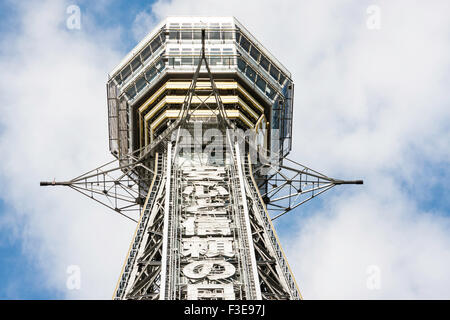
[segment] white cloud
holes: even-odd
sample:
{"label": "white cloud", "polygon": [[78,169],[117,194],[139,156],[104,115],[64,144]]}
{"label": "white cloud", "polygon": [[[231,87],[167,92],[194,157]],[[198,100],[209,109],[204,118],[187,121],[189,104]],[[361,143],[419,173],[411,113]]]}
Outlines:
{"label": "white cloud", "polygon": [[[298,236],[286,242],[291,264],[296,272],[296,277],[306,299],[317,298],[331,299],[335,298],[352,299],[393,299],[397,298],[410,299],[438,299],[450,296],[449,281],[446,275],[450,261],[450,222],[448,218],[436,216],[431,213],[419,212],[409,200],[396,193],[392,196],[385,194],[384,202],[368,193],[353,196],[347,193],[344,200],[336,197],[327,199],[328,206],[316,212],[309,219],[296,220],[299,231]],[[380,271],[380,289],[371,291],[367,286],[370,276],[368,268],[374,264]]]}
{"label": "white cloud", "polygon": [[[301,209],[282,218],[298,224],[299,233],[281,236],[292,266],[305,298],[450,298],[450,283],[444,272],[450,268],[449,247],[449,219],[438,212],[424,212],[416,201],[431,196],[422,190],[435,182],[448,189],[448,183],[431,171],[434,165],[448,166],[450,133],[448,126],[450,114],[448,93],[450,45],[447,2],[376,1],[382,13],[381,30],[372,32],[366,28],[366,8],[373,2],[349,1],[254,1],[174,1],[154,3],[151,13],[145,12],[135,18],[134,35],[138,37],[167,15],[235,15],[292,73],[295,81],[294,150],[291,157],[328,174],[344,178],[365,178],[365,185],[338,192],[334,190],[323,196],[325,207],[309,213],[307,218],[299,216]],[[26,240],[25,252],[38,260],[49,281],[46,285],[59,289],[69,297],[110,298],[130,240],[134,225],[68,190],[39,188],[38,181],[51,177],[70,178],[108,159],[105,85],[107,73],[120,59],[113,31],[79,32],[64,30],[65,6],[51,1],[29,3],[20,10],[24,28],[0,44],[6,53],[0,57],[1,147],[3,154],[0,172],[2,196],[16,209],[3,223],[14,224],[15,230]],[[80,264],[82,273],[82,290],[66,293],[66,266]],[[381,271],[381,290],[367,290],[367,265],[378,265]],[[92,23],[87,15],[81,23]]]}
{"label": "white cloud", "polygon": [[[4,217],[3,223],[14,229],[24,242],[23,252],[38,264],[48,281],[41,286],[59,290],[69,297],[98,298],[110,298],[129,244],[133,225],[113,213],[67,189],[49,189],[38,186],[40,180],[71,178],[108,159],[105,84],[108,72],[122,56],[111,50],[111,41],[101,33],[89,34],[83,31],[90,17],[82,15],[82,29],[78,31],[65,30],[66,6],[63,2],[45,1],[24,4],[19,8],[21,27],[19,32],[6,38],[2,45],[5,52],[0,61],[1,119],[2,134],[0,140],[0,147],[4,155],[0,171],[2,197],[15,211]],[[82,281],[82,290],[67,292],[66,287],[66,268],[70,265],[80,265]]]}
{"label": "white cloud", "polygon": [[[441,216],[442,212],[422,212],[419,201],[433,196],[425,191],[431,186],[448,187],[448,182],[439,176],[449,173],[433,172],[434,165],[445,166],[450,158],[450,132],[448,126],[450,116],[448,87],[450,64],[450,22],[446,17],[447,1],[436,1],[431,4],[407,1],[338,1],[265,1],[251,2],[233,1],[221,2],[175,0],[170,2],[160,1],[153,6],[153,13],[160,18],[170,15],[234,15],[292,72],[295,82],[294,149],[290,157],[328,174],[345,178],[365,178],[365,186],[350,188],[343,192],[334,190],[324,195],[325,208],[308,211],[307,217],[298,216],[303,209],[282,218],[298,224],[299,232],[281,235],[305,298],[450,298],[450,285],[446,272],[450,267],[449,217]],[[377,4],[381,10],[381,30],[372,32],[366,28],[367,6]],[[366,268],[371,265],[380,266],[382,290],[368,290]]]}
{"label": "white cloud", "polygon": [[136,15],[135,20],[134,20],[132,29],[134,38],[138,44],[148,33],[152,31],[154,27],[158,24],[158,22],[152,14],[150,11],[150,13],[146,11],[142,11]]}

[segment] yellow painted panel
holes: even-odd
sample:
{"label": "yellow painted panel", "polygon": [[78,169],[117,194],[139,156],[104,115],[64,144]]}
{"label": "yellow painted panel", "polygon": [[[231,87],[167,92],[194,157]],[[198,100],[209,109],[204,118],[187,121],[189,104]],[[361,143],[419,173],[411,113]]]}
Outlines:
{"label": "yellow painted panel", "polygon": [[[154,131],[164,120],[169,119],[174,119],[178,118],[180,110],[165,110],[155,121],[151,123],[150,127],[152,136]],[[238,118],[244,122],[249,128],[254,128],[253,123],[238,110],[225,110],[226,116],[230,118]],[[214,116],[214,113],[210,110],[195,110],[191,117],[203,117]],[[148,137],[146,135],[146,142],[148,141]]]}
{"label": "yellow painted panel", "polygon": [[[170,80],[163,85],[148,99],[140,106],[138,110],[141,113],[147,109],[165,90],[170,89],[189,89],[191,82],[189,81],[170,81]],[[236,89],[240,91],[256,108],[262,112],[264,112],[264,108],[240,85],[235,81],[226,82],[222,81],[217,81],[216,85],[218,89]],[[207,89],[211,89],[210,82],[203,81],[199,81],[197,84],[197,89],[201,90],[202,88]]]}
{"label": "yellow painted panel", "polygon": [[[147,109],[149,105],[151,105],[161,94],[163,92],[167,89],[183,89],[188,90],[192,82],[189,81],[168,81],[163,85],[148,99],[140,106],[138,110],[141,113]],[[215,86],[219,89],[237,89],[239,85],[235,82],[226,82],[218,81]],[[207,89],[211,89],[211,85],[210,82],[202,81],[198,81],[196,87],[198,90]]]}

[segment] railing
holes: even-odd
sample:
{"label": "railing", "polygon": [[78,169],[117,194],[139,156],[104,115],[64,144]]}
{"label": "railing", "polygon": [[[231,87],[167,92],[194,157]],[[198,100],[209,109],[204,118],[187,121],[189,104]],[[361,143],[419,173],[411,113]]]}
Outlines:
{"label": "railing", "polygon": [[251,259],[248,253],[250,249],[246,234],[245,229],[244,213],[242,207],[242,203],[243,199],[240,195],[239,179],[237,175],[235,159],[234,156],[232,162],[230,169],[230,178],[231,190],[233,199],[232,203],[232,207],[234,214],[233,219],[235,223],[237,228],[238,236],[239,252],[243,254],[238,254],[241,263],[241,267],[243,280],[246,289],[245,291],[248,295],[249,293],[254,296],[247,296],[246,299],[255,299],[256,293],[254,289],[255,285],[251,278],[251,270],[249,270],[249,266],[251,266]]}
{"label": "railing", "polygon": [[272,224],[266,210],[262,204],[262,200],[259,195],[252,177],[251,166],[249,162],[247,157],[244,157],[244,170],[247,177],[249,187],[253,201],[257,206],[264,225],[264,228],[268,235],[272,245],[273,249],[276,254],[276,258],[282,270],[285,279],[289,287],[291,296],[295,300],[302,299],[298,290],[297,285],[294,279],[289,266],[280,245],[277,237],[274,232]]}
{"label": "railing", "polygon": [[136,230],[133,243],[129,251],[127,260],[122,272],[121,279],[116,290],[115,299],[123,299],[126,292],[125,291],[128,285],[133,267],[136,261],[138,250],[140,248],[143,237],[148,224],[148,222],[152,209],[152,205],[156,204],[155,199],[161,183],[165,166],[164,159],[159,160],[158,157],[155,157],[155,172],[146,201],[145,207],[143,209],[138,226]]}

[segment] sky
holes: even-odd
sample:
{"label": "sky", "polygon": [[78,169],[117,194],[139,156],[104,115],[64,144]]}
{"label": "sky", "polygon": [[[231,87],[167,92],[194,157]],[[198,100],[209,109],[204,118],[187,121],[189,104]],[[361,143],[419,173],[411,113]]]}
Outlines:
{"label": "sky", "polygon": [[[2,155],[0,167],[0,282],[0,299],[111,299],[135,227],[133,223],[70,190],[39,187],[39,181],[71,178],[111,159],[108,151],[106,93],[105,86],[108,74],[133,47],[165,17],[171,15],[234,15],[280,61],[291,71],[295,85],[293,149],[289,157],[333,177],[345,179],[364,179],[364,186],[339,186],[277,220],[275,226],[304,299],[450,299],[450,197],[449,193],[450,127],[450,25],[448,1],[289,1],[208,1],[204,0],[140,1],[105,0],[93,1],[24,1],[0,0],[0,148]],[[72,4],[80,8],[80,29],[67,28],[68,9]],[[79,273],[80,287],[69,285],[74,269]]]}

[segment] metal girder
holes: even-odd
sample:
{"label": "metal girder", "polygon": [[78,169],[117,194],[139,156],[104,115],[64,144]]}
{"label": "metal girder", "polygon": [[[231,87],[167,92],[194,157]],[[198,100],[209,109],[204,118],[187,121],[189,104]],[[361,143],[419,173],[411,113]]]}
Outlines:
{"label": "metal girder", "polygon": [[262,198],[259,193],[250,161],[250,155],[244,161],[243,168],[247,179],[247,191],[251,204],[251,212],[250,216],[253,233],[253,240],[256,253],[259,261],[267,262],[263,264],[258,264],[258,273],[260,277],[261,292],[264,299],[302,299],[301,295],[285,256],[283,252],[278,238],[274,229]]}
{"label": "metal girder", "polygon": [[163,237],[164,217],[165,213],[164,208],[165,189],[164,178],[164,159],[160,159],[156,154],[155,165],[155,174],[147,194],[147,198],[140,218],[137,226],[135,234],[122,270],[121,275],[114,294],[114,299],[150,299],[154,300],[159,298],[160,287],[161,283],[161,266]]}
{"label": "metal girder", "polygon": [[[39,182],[41,186],[67,186],[113,210],[136,223],[142,208],[146,194],[152,178],[153,171],[143,164],[162,145],[161,153],[166,153],[166,147],[171,141],[173,132],[189,120],[192,113],[191,104],[193,96],[199,97],[196,92],[196,85],[202,64],[204,63],[208,73],[212,89],[209,96],[215,95],[217,108],[213,110],[203,101],[198,107],[205,106],[213,112],[221,123],[229,127],[234,127],[225,116],[224,107],[216,86],[205,55],[205,30],[202,30],[202,46],[201,57],[182,107],[179,118],[173,123],[158,137],[149,145],[111,161],[68,181]],[[135,213],[136,218],[130,217],[128,213]],[[179,138],[179,133],[177,133],[176,142]]]}
{"label": "metal girder", "polygon": [[[137,152],[132,153],[111,161],[70,180],[61,182],[56,181],[48,182],[40,182],[40,186],[67,186],[111,209],[123,216],[135,222],[137,222],[143,204],[154,172],[144,164],[144,161],[136,156]],[[134,217],[129,215],[134,213]]]}
{"label": "metal girder", "polygon": [[[141,157],[145,157],[148,155],[160,145],[164,147],[171,141],[172,133],[178,128],[189,121],[193,113],[201,107],[205,107],[211,111],[213,115],[215,115],[220,125],[229,128],[234,128],[235,126],[227,119],[224,107],[206,58],[205,49],[205,31],[203,28],[202,33],[202,45],[201,56],[195,72],[194,72],[191,84],[186,95],[179,114],[178,118],[172,123],[155,139],[148,145],[143,148],[143,152],[141,153]],[[197,93],[197,82],[199,78],[201,66],[204,62],[212,88],[212,89],[209,95],[203,100]],[[214,96],[216,100],[216,108],[212,109],[206,102],[210,96]],[[197,97],[201,102],[195,109],[191,109],[191,106],[193,97]],[[202,90],[203,95],[206,90]],[[176,139],[178,141],[178,133]]]}
{"label": "metal girder", "polygon": [[338,185],[349,184],[363,184],[363,180],[344,180],[332,178],[288,158],[283,158],[283,164],[272,163],[266,159],[263,163],[253,170],[255,174],[259,174],[259,178],[255,178],[268,211],[273,214],[271,219],[275,220],[295,208]]}
{"label": "metal girder", "polygon": [[[299,290],[280,245],[271,221],[339,184],[363,184],[362,180],[348,181],[331,178],[287,158],[280,160],[277,154],[263,150],[257,163],[250,163],[250,154],[257,147],[237,130],[233,133],[247,145],[250,152],[247,157],[244,152],[240,153],[239,144],[227,129],[237,129],[226,116],[224,107],[205,56],[205,30],[202,30],[202,46],[201,57],[177,119],[147,146],[105,164],[71,180],[63,182],[41,182],[42,186],[61,185],[70,187],[137,223],[137,228],[115,292],[115,299],[183,299],[191,297],[189,288],[197,290],[196,284],[207,275],[194,275],[197,262],[205,263],[204,267],[208,274],[213,270],[220,275],[229,268],[234,271],[230,275],[215,279],[213,274],[206,284],[218,285],[224,292],[233,285],[232,292],[225,295],[235,297],[235,290],[239,297],[247,299],[302,299]],[[213,123],[226,132],[226,143],[229,147],[229,161],[216,166],[213,171],[224,170],[220,174],[223,191],[228,189],[225,196],[213,203],[213,194],[195,196],[185,190],[207,183],[202,176],[189,180],[177,160],[181,129],[188,128],[191,115],[201,107],[208,109],[213,113],[205,122]],[[198,253],[182,253],[184,249],[202,237],[201,245],[207,244],[205,234],[187,231],[187,219],[193,223],[203,217],[208,218],[208,232],[225,242],[219,231],[225,228],[230,238],[230,252],[211,248],[210,256]],[[205,100],[197,94],[197,82],[204,62],[211,85],[211,89]],[[208,208],[219,207],[223,209],[223,213],[210,209],[196,212],[187,210],[192,206],[196,208],[202,206]],[[227,223],[225,227],[221,226],[220,214],[226,214]],[[193,109],[192,102],[193,97],[200,99],[200,104]],[[215,96],[215,107],[205,101]],[[195,171],[211,170],[202,164]],[[185,269],[188,264],[195,269]],[[128,214],[136,212],[135,218]],[[268,212],[274,213],[272,219]],[[272,156],[276,161],[269,161]],[[154,170],[149,168],[154,163]]]}

